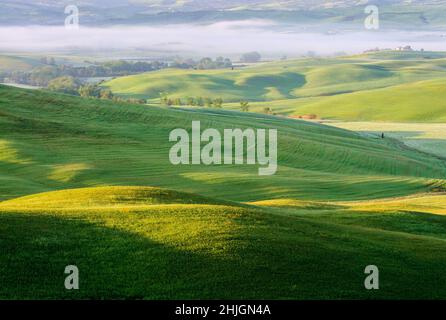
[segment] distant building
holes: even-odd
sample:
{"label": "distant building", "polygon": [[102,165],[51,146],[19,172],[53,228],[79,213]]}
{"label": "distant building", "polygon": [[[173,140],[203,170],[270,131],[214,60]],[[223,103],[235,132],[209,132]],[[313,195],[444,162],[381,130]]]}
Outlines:
{"label": "distant building", "polygon": [[406,45],[408,46],[401,46],[396,48],[395,50],[398,51],[414,51],[410,45]]}

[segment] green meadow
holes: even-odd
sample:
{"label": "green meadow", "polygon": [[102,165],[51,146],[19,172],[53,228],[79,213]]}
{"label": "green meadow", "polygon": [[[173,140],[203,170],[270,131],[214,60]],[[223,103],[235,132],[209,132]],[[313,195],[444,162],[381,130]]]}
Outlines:
{"label": "green meadow", "polygon": [[[424,192],[446,177],[446,166],[442,160],[402,147],[394,141],[372,138],[366,139],[358,133],[304,121],[251,113],[206,109],[168,108],[142,105],[138,106],[95,99],[83,99],[72,96],[20,89],[0,86],[1,120],[0,159],[1,179],[8,182],[1,185],[0,199],[8,199],[37,192],[61,189],[103,185],[135,185],[164,187],[234,201],[252,201],[287,197],[303,199],[355,200],[407,195],[416,192]],[[170,131],[176,128],[190,128],[193,120],[201,121],[202,129],[209,127],[221,130],[225,128],[276,128],[278,132],[278,157],[279,169],[276,175],[268,177],[258,176],[258,166],[234,165],[208,166],[192,165],[174,166],[167,160],[172,143],[168,141]]]}
{"label": "green meadow", "polygon": [[446,158],[446,123],[403,123],[381,122],[363,122],[357,121],[353,122],[337,121],[325,122],[327,124],[346,129],[355,131],[371,137],[379,138],[382,133],[387,137],[402,141],[406,146],[425,152],[441,157],[444,159]]}
{"label": "green meadow", "polygon": [[[137,105],[0,86],[0,251],[0,299],[106,298],[127,299],[388,299],[422,299],[445,298],[446,264],[446,162],[441,157],[405,144],[393,136],[382,140],[373,134],[289,118],[220,109],[182,107],[168,108],[154,104]],[[192,120],[200,120],[202,128],[274,128],[278,130],[278,172],[272,176],[259,176],[255,165],[172,165],[169,161],[169,132],[176,128],[190,129]],[[272,73],[289,62],[281,62],[234,71],[243,87],[274,86],[265,74]],[[64,289],[64,267],[71,264],[78,265],[80,272],[80,291]],[[380,290],[365,290],[364,285],[364,267],[372,264],[380,268]],[[286,72],[276,76],[282,80],[273,97],[292,97],[290,79],[307,83],[299,77]],[[228,85],[231,71],[212,71],[216,83]],[[188,81],[186,77],[176,83],[199,87],[200,81]],[[243,92],[222,90],[218,93],[238,98]],[[325,68],[336,68],[337,63],[320,61],[320,65],[335,64]],[[179,70],[153,72],[154,77]],[[392,81],[385,76],[377,70],[376,78]],[[149,77],[151,73],[129,78]],[[127,77],[110,82],[127,81]]]}
{"label": "green meadow", "polygon": [[160,94],[173,98],[181,98],[185,103],[188,97],[223,98],[225,109],[240,110],[239,102],[243,100],[250,101],[250,111],[262,113],[265,108],[271,108],[275,114],[295,116],[313,114],[322,119],[334,119],[350,121],[436,122],[446,122],[445,90],[446,78],[446,54],[439,52],[403,52],[390,51],[336,58],[313,58],[264,63],[242,68],[215,70],[190,70],[170,69],[117,78],[102,84],[119,96],[148,99],[152,103],[160,103]]}
{"label": "green meadow", "polygon": [[33,68],[37,66],[41,66],[42,65],[37,58],[30,56],[31,57],[26,56],[4,55],[0,55],[0,72],[24,71],[29,71]]}

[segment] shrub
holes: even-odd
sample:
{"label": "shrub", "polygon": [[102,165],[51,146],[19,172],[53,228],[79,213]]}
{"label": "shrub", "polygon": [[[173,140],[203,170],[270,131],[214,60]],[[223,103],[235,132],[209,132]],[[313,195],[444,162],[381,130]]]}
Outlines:
{"label": "shrub", "polygon": [[48,85],[48,89],[52,91],[61,92],[69,94],[78,94],[78,91],[80,84],[76,79],[70,76],[62,76],[49,81]]}
{"label": "shrub", "polygon": [[240,101],[241,110],[244,112],[248,112],[249,110],[249,102],[247,101]]}

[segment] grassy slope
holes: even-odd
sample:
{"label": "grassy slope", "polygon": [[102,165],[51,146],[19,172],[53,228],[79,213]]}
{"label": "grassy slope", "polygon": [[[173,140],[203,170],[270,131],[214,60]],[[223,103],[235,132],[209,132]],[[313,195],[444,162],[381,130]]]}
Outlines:
{"label": "grassy slope", "polygon": [[442,123],[417,123],[365,122],[352,122],[335,121],[331,122],[328,122],[328,124],[338,127],[359,132],[368,135],[376,137],[381,135],[384,131],[385,136],[397,139],[401,141],[409,147],[433,154],[446,159],[446,124]]}
{"label": "grassy slope", "polygon": [[[418,199],[412,203],[392,204],[393,210],[381,210],[388,206],[367,202],[335,203],[326,201],[369,199],[412,194],[441,184],[446,175],[444,161],[406,149],[393,142],[364,137],[348,131],[300,121],[252,114],[205,110],[183,110],[121,104],[0,86],[0,172],[2,198],[11,200],[0,202],[0,231],[2,235],[0,265],[0,298],[338,298],[438,298],[446,296],[445,288],[437,284],[444,281],[446,222],[441,215],[446,205],[442,194]],[[256,169],[244,166],[224,167],[174,167],[168,163],[168,134],[173,128],[190,126],[191,120],[201,120],[203,127],[274,127],[279,129],[279,172],[273,177],[258,177]],[[379,265],[382,275],[381,290],[372,292],[363,289],[364,267],[370,264]],[[80,292],[63,290],[63,268],[69,264],[75,264],[81,269]],[[116,184],[123,187],[89,188],[34,194],[48,190]],[[150,185],[196,192],[191,194],[150,187],[134,187]],[[285,207],[276,205],[275,199],[291,198]],[[240,204],[223,200],[251,201],[260,199],[264,202]],[[23,194],[33,194],[23,198],[11,199]],[[302,199],[319,201],[301,203]]]}
{"label": "grassy slope", "polygon": [[[245,201],[287,197],[309,199],[339,199],[350,200],[404,195],[429,189],[435,181],[446,177],[446,166],[442,161],[402,148],[391,141],[366,138],[345,130],[295,120],[251,114],[222,111],[169,109],[143,106],[117,105],[108,102],[12,88],[0,87],[0,131],[0,167],[1,173],[0,198],[5,199],[33,193],[64,188],[104,185],[148,185],[171,188],[196,193],[205,193],[210,196],[230,200]],[[201,120],[203,128],[210,127],[221,129],[235,127],[277,128],[279,137],[278,144],[278,173],[272,176],[258,176],[258,166],[172,166],[168,160],[168,154],[172,143],[168,142],[169,132],[175,128],[191,128],[191,120]]]}
{"label": "grassy slope", "polygon": [[289,92],[298,85],[302,85],[304,79],[302,75],[294,72],[284,72],[278,73],[274,70],[269,74],[262,73],[259,77],[257,68],[251,71],[244,70],[184,70],[170,69],[117,78],[106,83],[104,86],[109,87],[115,93],[123,96],[153,99],[158,99],[161,92],[168,94],[169,97],[178,97],[184,99],[188,97],[209,97],[216,98],[220,97],[227,101],[237,101],[242,99],[257,100],[286,98],[291,96]]}
{"label": "grassy slope", "polygon": [[[444,85],[446,81],[446,61],[444,53],[424,52],[380,52],[378,53],[331,59],[303,59],[260,64],[252,67],[233,70],[164,70],[114,79],[104,84],[116,94],[126,96],[151,99],[158,103],[160,92],[167,93],[169,97],[185,98],[198,96],[224,99],[226,108],[239,110],[238,100],[251,100],[251,110],[261,113],[265,107],[272,107],[274,111],[283,114],[304,114],[315,113],[321,117],[354,120],[419,121],[440,122],[446,120]],[[425,108],[417,108],[422,103]],[[427,95],[431,101],[426,101]]]}
{"label": "grassy slope", "polygon": [[[414,63],[401,60],[391,63],[364,57],[358,56],[350,58],[324,59],[303,59],[259,64],[254,66],[232,70],[193,70],[171,69],[117,78],[106,83],[116,94],[153,99],[158,98],[160,92],[168,92],[171,97],[205,96],[214,97],[221,97],[226,101],[237,101],[241,99],[260,100],[276,100],[282,98],[322,95],[332,94],[345,91],[353,91],[361,88],[382,87],[391,84],[396,84],[420,77],[428,77],[427,74],[412,75],[402,71],[406,67]],[[431,61],[419,61],[420,65],[430,69]],[[434,63],[444,64],[444,60],[440,59]],[[276,96],[268,96],[272,91],[277,92]],[[399,72],[404,73],[403,78]]]}
{"label": "grassy slope", "polygon": [[41,63],[36,59],[26,57],[10,56],[4,55],[0,55],[0,72],[21,71],[28,71],[32,69],[32,68],[36,66],[41,65]]}
{"label": "grassy slope", "polygon": [[[444,298],[446,294],[445,286],[438,286],[446,279],[443,271],[446,266],[445,240],[446,220],[440,216],[407,212],[379,212],[369,209],[351,211],[345,205],[331,211],[321,205],[304,209],[278,208],[272,203],[259,204],[255,207],[227,204],[191,195],[153,188],[135,187],[105,187],[53,192],[0,203],[0,229],[2,233],[1,278],[0,298],[147,298],[151,299],[220,298],[301,298]],[[382,280],[379,291],[363,290],[364,267],[370,264],[379,265]],[[63,270],[67,264],[76,264],[80,269],[80,291],[63,290]],[[436,202],[445,210],[444,196]]]}
{"label": "grassy slope", "polygon": [[310,102],[299,106],[298,102],[295,114],[303,114],[314,113],[323,118],[327,119],[382,121],[419,122],[446,122],[446,104],[445,93],[446,79],[425,81],[395,86],[387,88],[346,94],[325,98],[315,102]]}

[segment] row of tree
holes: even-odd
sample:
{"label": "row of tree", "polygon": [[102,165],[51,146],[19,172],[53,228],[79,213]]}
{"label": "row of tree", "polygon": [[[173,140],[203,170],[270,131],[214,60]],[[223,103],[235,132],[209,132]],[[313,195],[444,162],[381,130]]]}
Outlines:
{"label": "row of tree", "polygon": [[203,58],[197,61],[193,59],[185,59],[178,57],[169,65],[174,68],[189,69],[196,69],[200,70],[215,69],[231,68],[233,66],[232,61],[228,58],[218,57],[214,60],[208,57]]}
{"label": "row of tree", "polygon": [[165,95],[161,95],[161,99],[160,97],[161,104],[168,106],[173,106],[171,105],[180,106],[186,105],[189,106],[204,106],[208,107],[221,108],[223,103],[223,99],[219,98],[213,99],[205,97],[187,97],[186,99],[176,98],[170,98]]}
{"label": "row of tree", "polygon": [[132,98],[126,98],[118,96],[113,95],[110,89],[104,89],[94,84],[87,84],[85,85],[81,85],[78,90],[78,94],[82,97],[95,98],[111,100],[115,102],[124,102],[136,104],[145,104],[148,102],[144,99]]}
{"label": "row of tree", "polygon": [[100,65],[78,66],[48,64],[34,68],[30,71],[17,71],[6,73],[0,75],[1,80],[11,82],[39,86],[46,87],[50,81],[56,78],[67,76],[77,78],[104,77],[109,77],[122,76],[139,73],[158,70],[163,68],[167,68],[167,64],[158,62],[138,62],[115,61],[111,62],[107,62]]}
{"label": "row of tree", "polygon": [[261,59],[261,55],[257,52],[253,51],[255,52],[249,52],[244,54],[240,57],[240,61],[242,62],[249,63],[255,63],[260,61]]}
{"label": "row of tree", "polygon": [[145,99],[129,98],[125,98],[113,95],[112,91],[108,89],[102,88],[96,84],[83,84],[74,78],[69,76],[62,76],[54,79],[50,81],[47,88],[52,91],[68,94],[74,95],[78,95],[82,97],[105,99],[112,100],[116,102],[127,102],[131,103],[144,104],[147,102]]}
{"label": "row of tree", "polygon": [[[193,59],[184,59],[178,56],[170,66],[175,68],[192,69],[190,68],[202,70],[207,69],[211,69],[232,68],[233,66],[231,59],[219,56],[214,60],[208,57],[203,58],[197,61]],[[248,52],[244,54],[240,57],[240,61],[246,63],[255,63],[261,61],[261,55],[257,52]]]}
{"label": "row of tree", "polygon": [[[204,107],[222,108],[223,103],[223,99],[219,98],[214,99],[205,97],[206,98],[200,97],[187,97],[186,99],[176,98],[170,98],[164,94],[160,94],[160,100],[162,105],[169,106],[193,106]],[[249,112],[250,108],[249,101],[242,100],[240,103],[240,110],[244,112]],[[263,113],[268,114],[274,115],[276,114],[271,107],[266,107],[263,109]]]}
{"label": "row of tree", "polygon": [[[47,88],[52,91],[81,96],[82,97],[105,99],[112,100],[116,102],[126,102],[140,104],[146,104],[148,100],[133,98],[125,98],[113,95],[111,90],[101,87],[96,84],[83,84],[73,77],[67,76],[59,77],[50,81]],[[176,98],[170,98],[165,94],[160,94],[160,100],[163,105],[170,106],[184,106],[182,105],[203,107],[222,108],[223,103],[223,99],[219,98],[214,99],[206,97],[187,97],[186,99]],[[249,112],[250,107],[248,101],[242,100],[240,103],[240,110],[244,112]],[[271,107],[265,107],[262,113],[269,114],[275,114]]]}
{"label": "row of tree", "polygon": [[40,59],[41,65],[34,68],[30,71],[17,71],[0,73],[0,81],[17,83],[44,87],[48,86],[49,82],[54,79],[59,77],[68,76],[76,78],[109,77],[114,77],[123,76],[158,70],[170,67],[189,69],[210,69],[229,68],[233,66],[231,60],[227,58],[219,57],[214,60],[210,58],[204,58],[197,61],[190,59],[184,60],[178,59],[172,63],[161,62],[157,61],[151,62],[146,62],[140,61],[134,62],[122,60],[99,63],[96,62],[86,66],[77,66],[62,64],[56,64],[55,58],[49,57],[44,57]]}

